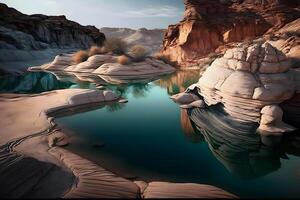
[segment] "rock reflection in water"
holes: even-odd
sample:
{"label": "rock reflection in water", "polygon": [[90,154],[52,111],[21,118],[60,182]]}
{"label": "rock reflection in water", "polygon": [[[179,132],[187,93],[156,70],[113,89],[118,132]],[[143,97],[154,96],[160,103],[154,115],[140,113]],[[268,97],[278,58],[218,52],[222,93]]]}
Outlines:
{"label": "rock reflection in water", "polygon": [[159,80],[155,82],[155,83],[163,88],[166,88],[168,92],[169,95],[173,95],[178,93],[183,92],[192,84],[198,81],[199,79],[199,70],[183,70],[181,71],[179,70],[174,73],[170,75],[165,76]]}
{"label": "rock reflection in water", "polygon": [[58,81],[55,75],[54,75],[50,73],[43,72],[39,72],[31,73],[32,72],[21,75],[17,74],[7,74],[1,75],[0,80],[0,92],[21,93],[39,93],[52,90],[60,89],[69,88],[73,83],[69,81]]}
{"label": "rock reflection in water", "polygon": [[193,143],[198,143],[202,141],[203,141],[203,136],[197,129],[191,121],[189,117],[188,113],[186,109],[181,109],[180,112],[180,121],[182,130],[188,140]]}
{"label": "rock reflection in water", "polygon": [[[190,110],[189,113],[190,118],[204,137],[209,146],[210,149],[214,155],[227,169],[227,170],[241,178],[246,179],[251,179],[263,176],[276,170],[281,167],[280,158],[287,158],[286,153],[287,153],[299,156],[300,137],[294,134],[289,134],[283,138],[277,137],[267,137],[261,138],[255,131],[258,125],[255,123],[242,123],[233,119],[224,112],[221,105],[217,105],[209,108],[203,109],[198,108]],[[294,144],[290,144],[292,140]]]}

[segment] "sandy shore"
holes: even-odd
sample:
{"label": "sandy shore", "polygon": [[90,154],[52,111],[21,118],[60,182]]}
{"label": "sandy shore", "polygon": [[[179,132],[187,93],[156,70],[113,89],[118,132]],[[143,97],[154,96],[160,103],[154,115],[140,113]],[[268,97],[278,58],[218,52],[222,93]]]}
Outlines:
{"label": "sandy shore", "polygon": [[235,196],[221,189],[211,186],[191,183],[181,184],[162,182],[156,182],[146,183],[142,181],[134,182],[118,176],[85,159],[58,146],[62,146],[68,143],[68,137],[64,135],[54,122],[55,113],[63,112],[66,108],[82,109],[83,106],[98,105],[119,100],[119,98],[110,91],[96,90],[68,89],[54,91],[33,95],[0,94],[0,99],[1,119],[0,124],[1,128],[0,133],[0,185],[1,189],[0,196],[5,197],[19,198],[23,197],[48,198],[56,198],[61,197],[68,198],[72,197],[77,198],[83,197],[88,198],[140,198],[171,197],[234,198]]}

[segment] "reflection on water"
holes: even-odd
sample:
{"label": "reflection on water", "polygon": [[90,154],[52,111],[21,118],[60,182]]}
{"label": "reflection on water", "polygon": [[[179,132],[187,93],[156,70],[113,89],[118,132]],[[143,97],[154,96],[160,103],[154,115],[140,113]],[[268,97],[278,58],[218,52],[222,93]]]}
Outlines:
{"label": "reflection on water", "polygon": [[192,122],[189,117],[188,112],[186,109],[181,109],[180,112],[180,121],[182,130],[184,134],[189,141],[193,143],[198,143],[202,141],[203,141],[204,137],[203,136],[195,126]]}
{"label": "reflection on water", "polygon": [[68,81],[62,82],[57,80],[56,76],[50,73],[43,72],[39,72],[33,73],[30,72],[22,75],[11,74],[7,74],[1,75],[0,80],[0,92],[21,93],[39,93],[52,90],[68,88],[72,86],[73,84],[74,83]]}
{"label": "reflection on water", "polygon": [[177,71],[173,74],[166,76],[162,78],[157,81],[155,81],[155,83],[163,88],[166,88],[168,92],[168,94],[173,95],[178,93],[183,92],[187,89],[186,88],[195,83],[198,82],[199,78],[199,71],[197,70],[186,70],[182,71]]}
{"label": "reflection on water", "polygon": [[[231,173],[243,178],[256,178],[270,173],[281,168],[281,159],[288,159],[287,153],[298,156],[300,151],[300,136],[296,134],[290,134],[283,137],[278,136],[260,137],[255,131],[258,125],[254,123],[240,123],[224,113],[221,106],[217,106],[204,109],[197,108],[190,111],[190,117],[209,145],[210,149],[215,156]],[[287,145],[287,141],[293,141],[292,143]]]}

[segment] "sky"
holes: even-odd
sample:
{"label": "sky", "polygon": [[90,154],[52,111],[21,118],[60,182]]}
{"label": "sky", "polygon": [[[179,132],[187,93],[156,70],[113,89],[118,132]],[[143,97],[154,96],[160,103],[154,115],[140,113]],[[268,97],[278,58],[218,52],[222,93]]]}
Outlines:
{"label": "sky", "polygon": [[144,27],[147,28],[166,28],[170,24],[174,24],[182,19],[184,10],[183,0],[0,0],[0,2],[16,9],[25,14],[34,14],[57,15],[65,15],[70,20],[75,21],[83,25],[94,25],[99,28],[104,27],[126,27],[135,29]]}

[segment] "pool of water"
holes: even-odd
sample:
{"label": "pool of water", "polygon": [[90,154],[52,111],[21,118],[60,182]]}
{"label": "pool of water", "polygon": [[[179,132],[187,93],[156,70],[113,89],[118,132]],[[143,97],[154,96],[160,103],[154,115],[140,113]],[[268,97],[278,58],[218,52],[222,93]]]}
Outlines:
{"label": "pool of water", "polygon": [[[186,87],[198,80],[198,71],[183,71],[172,75],[161,77],[156,80],[115,80],[96,77],[56,74],[52,77],[60,88],[77,87],[82,88],[95,88],[97,84],[113,90],[129,100],[127,104],[111,104],[78,112],[65,112],[55,121],[69,130],[74,139],[68,148],[77,153],[124,177],[137,180],[181,182],[191,182],[215,185],[231,192],[241,197],[286,197],[300,197],[299,187],[300,183],[300,137],[293,133],[281,138],[262,138],[254,132],[258,124],[245,123],[243,124],[227,116],[220,105],[205,109],[181,110],[169,97],[174,94],[184,91]],[[26,90],[29,94],[37,91]],[[14,88],[14,92],[23,92]],[[55,89],[49,86],[49,90]]]}

